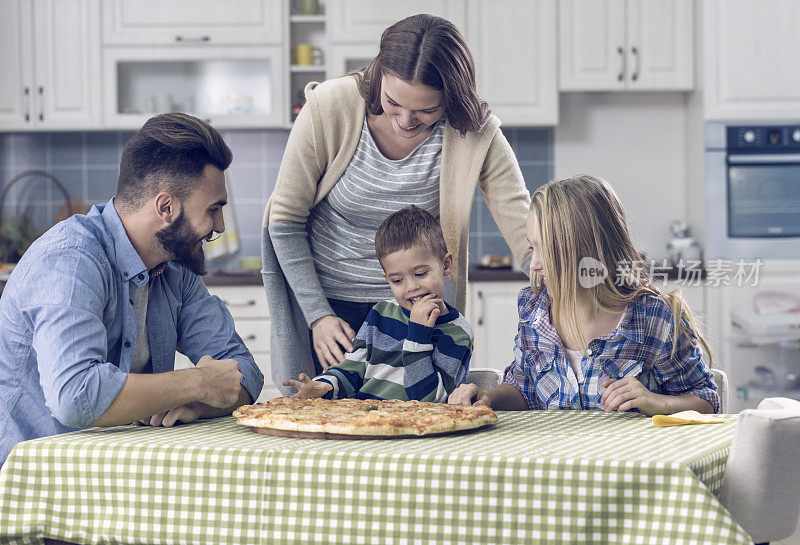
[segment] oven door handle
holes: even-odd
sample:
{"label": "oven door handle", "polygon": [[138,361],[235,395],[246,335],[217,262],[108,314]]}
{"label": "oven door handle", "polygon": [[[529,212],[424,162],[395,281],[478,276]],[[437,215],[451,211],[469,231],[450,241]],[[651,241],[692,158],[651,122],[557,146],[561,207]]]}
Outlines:
{"label": "oven door handle", "polygon": [[759,164],[800,164],[800,154],[760,154],[746,155],[742,154],[740,155],[727,155],[727,162],[730,164],[740,164],[744,163]]}

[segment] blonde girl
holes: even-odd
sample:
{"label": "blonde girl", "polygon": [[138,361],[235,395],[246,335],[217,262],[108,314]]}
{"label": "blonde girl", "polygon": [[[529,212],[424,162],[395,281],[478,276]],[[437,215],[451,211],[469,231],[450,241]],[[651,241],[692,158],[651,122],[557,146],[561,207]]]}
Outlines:
{"label": "blonde girl", "polygon": [[492,391],[482,391],[472,384],[463,384],[448,397],[451,404],[485,404],[500,410],[550,409],[594,409],[609,412],[635,410],[647,415],[669,414],[689,409],[704,413],[719,412],[719,396],[701,347],[710,353],[691,312],[678,291],[663,295],[649,280],[649,274],[633,244],[620,201],[609,183],[598,178],[585,175],[548,183],[533,193],[526,233],[533,255],[531,262],[531,287],[523,289],[518,296],[519,328],[515,343],[515,361],[506,369],[502,385]]}

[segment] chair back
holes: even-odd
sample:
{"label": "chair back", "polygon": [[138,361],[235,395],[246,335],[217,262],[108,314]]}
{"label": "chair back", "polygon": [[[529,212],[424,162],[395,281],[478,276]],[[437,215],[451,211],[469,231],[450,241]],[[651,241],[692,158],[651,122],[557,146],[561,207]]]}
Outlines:
{"label": "chair back", "polygon": [[725,372],[720,369],[711,368],[712,375],[718,390],[718,394],[720,398],[720,413],[728,413],[729,389],[727,376]]}
{"label": "chair back", "polygon": [[800,519],[800,440],[800,401],[784,398],[767,398],[761,402],[756,410],[744,410],[739,414],[719,496],[720,501],[756,543],[773,541],[783,539],[793,534]]}
{"label": "chair back", "polygon": [[465,382],[476,384],[480,390],[490,390],[499,386],[502,380],[503,375],[500,370],[492,368],[474,368],[469,371],[469,374]]}

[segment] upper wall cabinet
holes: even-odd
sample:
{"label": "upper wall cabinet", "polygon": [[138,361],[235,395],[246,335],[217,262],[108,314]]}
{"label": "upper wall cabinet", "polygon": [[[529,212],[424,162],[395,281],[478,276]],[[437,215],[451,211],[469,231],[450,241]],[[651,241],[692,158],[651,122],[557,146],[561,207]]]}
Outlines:
{"label": "upper wall cabinet", "polygon": [[366,64],[377,54],[381,34],[390,25],[412,14],[429,13],[446,18],[461,30],[470,46],[475,61],[478,92],[489,104],[490,109],[507,125],[554,125],[557,121],[557,48],[556,35],[557,9],[555,0],[450,0],[394,2],[367,0],[331,0],[328,6],[331,49],[330,75],[334,77]]}
{"label": "upper wall cabinet", "polygon": [[800,47],[800,3],[795,0],[771,0],[767,2],[754,2],[743,0],[708,0],[703,2],[704,66],[704,101],[706,118],[717,120],[800,120],[800,63],[797,58]]}
{"label": "upper wall cabinet", "polygon": [[693,0],[560,0],[559,9],[560,56],[560,90],[567,91],[650,90],[691,90],[693,86]]}
{"label": "upper wall cabinet", "polygon": [[479,93],[488,103],[491,110],[505,123],[511,125],[556,125],[558,118],[556,19],[557,11],[555,0],[470,0],[468,7],[468,21],[466,33],[476,65],[477,84]]}
{"label": "upper wall cabinet", "polygon": [[330,31],[330,41],[336,43],[367,43],[378,45],[383,31],[392,24],[408,16],[421,13],[433,14],[447,19],[463,30],[466,18],[465,9],[465,0],[403,0],[402,2],[366,0],[331,0],[328,4]]}
{"label": "upper wall cabinet", "polygon": [[105,0],[103,4],[104,38],[103,57],[105,123],[108,128],[138,128],[152,115],[165,112],[180,111],[198,116],[221,128],[248,128],[283,127],[288,123],[289,111],[286,90],[288,78],[287,48],[284,40],[288,17],[288,3],[283,0],[230,0],[223,5],[217,0]]}
{"label": "upper wall cabinet", "polygon": [[104,48],[105,125],[118,129],[137,129],[150,117],[159,113],[180,111],[197,116],[219,128],[248,128],[281,127],[286,126],[288,115],[284,86],[287,70],[283,47],[266,45],[257,47],[230,47],[200,46],[165,48],[137,47]]}
{"label": "upper wall cabinet", "polygon": [[463,32],[466,24],[466,0],[405,0],[401,2],[366,0],[330,0],[327,6],[330,49],[328,77],[337,77],[356,69],[366,66],[378,53],[381,35],[386,28],[408,16],[421,13],[428,13],[442,17],[452,22]]}
{"label": "upper wall cabinet", "polygon": [[5,16],[0,18],[0,69],[6,77],[0,78],[0,124],[4,130],[32,127],[34,123],[32,98],[33,84],[33,55],[30,4],[24,0],[3,0],[1,4]]}
{"label": "upper wall cabinet", "polygon": [[103,5],[104,41],[106,45],[205,44],[234,44],[281,43],[284,35],[283,0],[227,0],[223,3],[218,0],[105,0]]}
{"label": "upper wall cabinet", "polygon": [[100,63],[99,0],[76,0],[68,2],[54,2],[46,0],[1,0],[0,5],[6,16],[0,18],[0,66],[5,76],[0,83],[0,130],[58,129],[75,129],[94,128],[101,126],[100,96],[101,92]]}

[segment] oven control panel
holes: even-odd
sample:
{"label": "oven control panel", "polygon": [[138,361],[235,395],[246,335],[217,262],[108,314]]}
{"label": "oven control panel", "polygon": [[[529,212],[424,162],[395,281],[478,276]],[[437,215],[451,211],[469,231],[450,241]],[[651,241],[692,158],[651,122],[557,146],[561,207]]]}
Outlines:
{"label": "oven control panel", "polygon": [[800,153],[800,125],[791,125],[787,126],[727,126],[727,147],[729,153]]}

